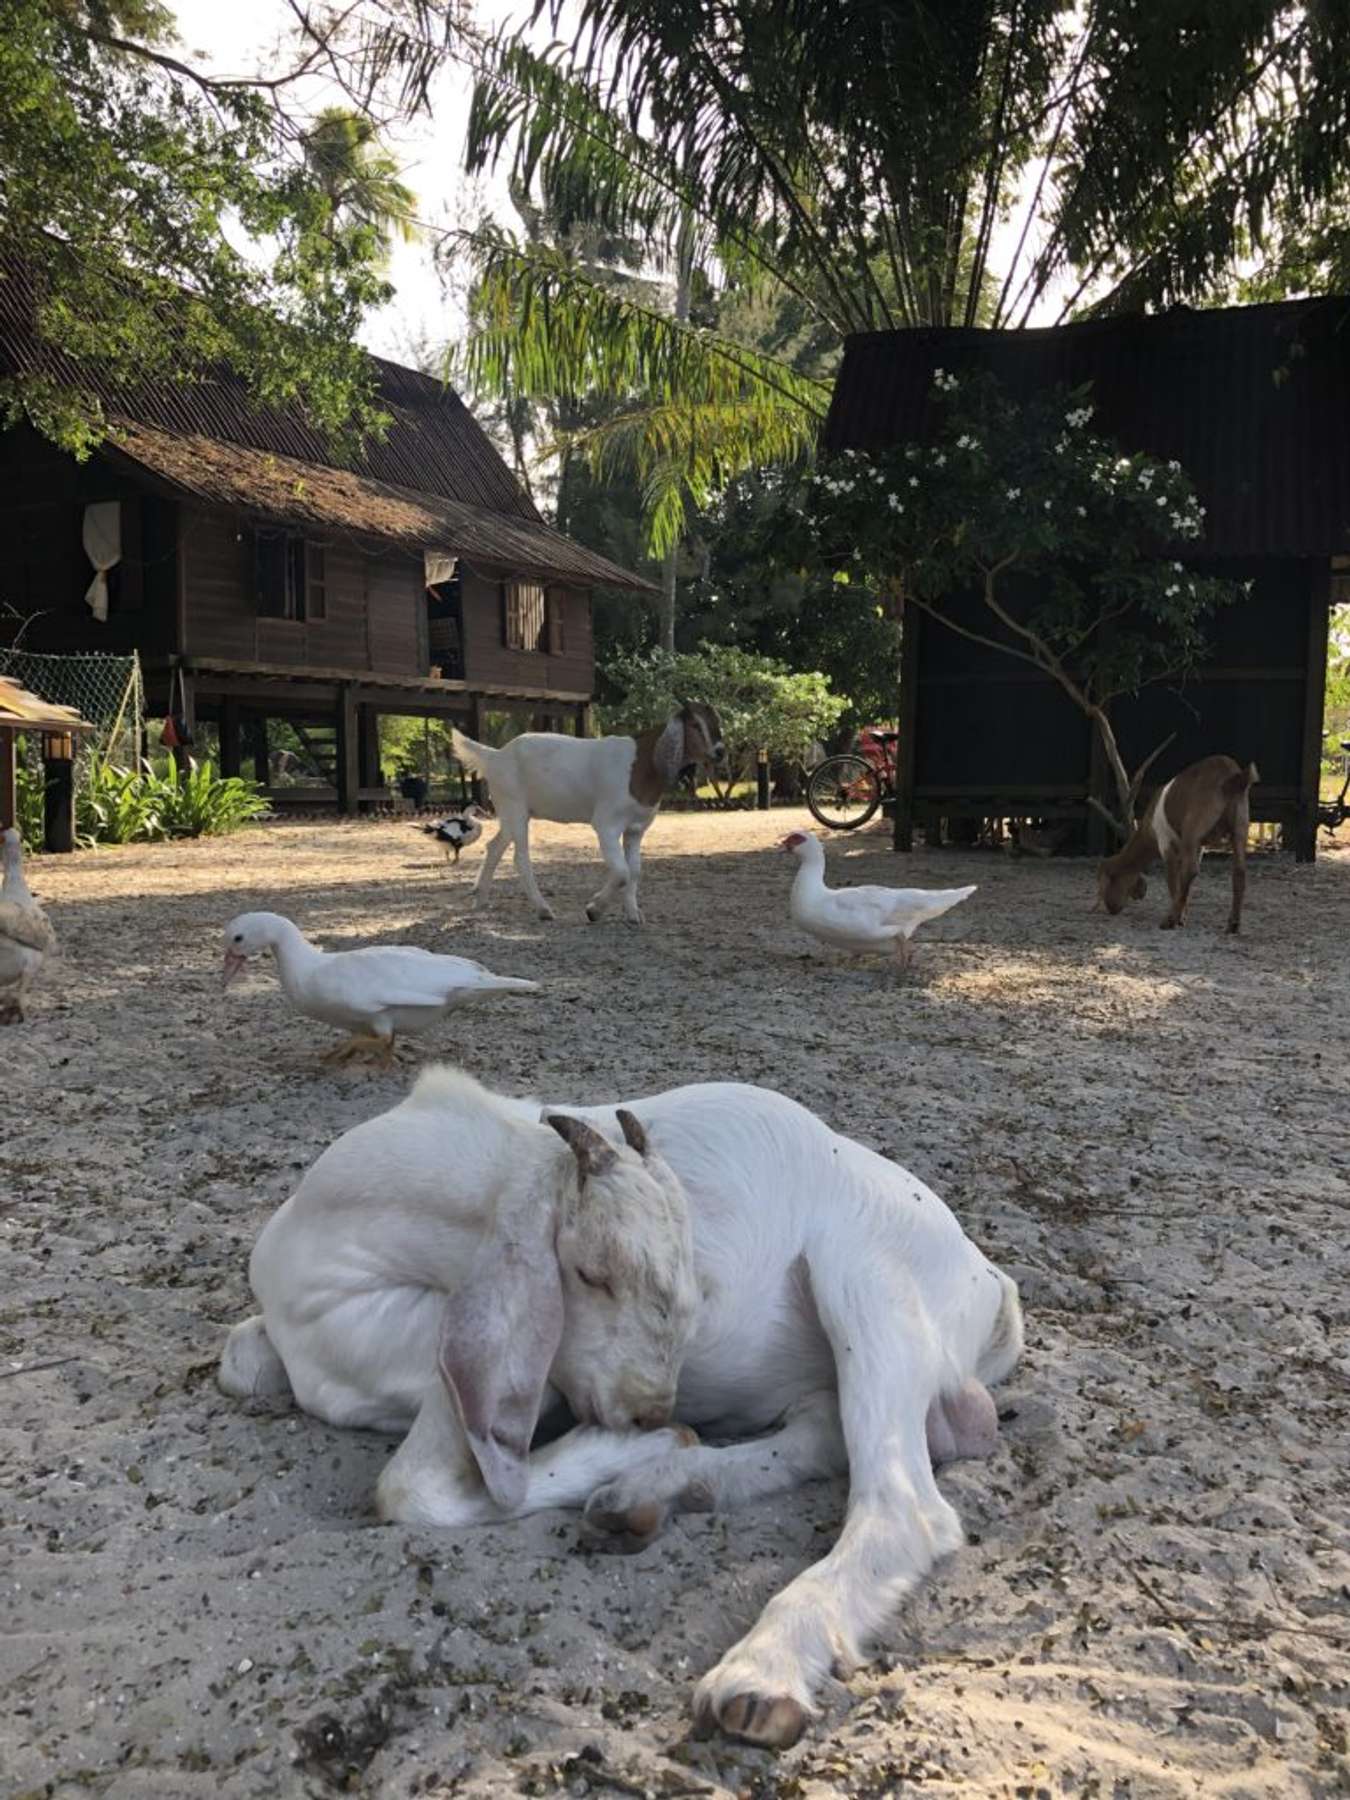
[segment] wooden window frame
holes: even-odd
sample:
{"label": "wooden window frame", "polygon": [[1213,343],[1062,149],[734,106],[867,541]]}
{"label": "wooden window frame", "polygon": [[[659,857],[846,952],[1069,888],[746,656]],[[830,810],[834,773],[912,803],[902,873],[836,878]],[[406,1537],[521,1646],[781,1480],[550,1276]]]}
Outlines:
{"label": "wooden window frame", "polygon": [[[254,570],[255,604],[257,616],[275,623],[300,624],[326,621],[326,562],[324,545],[292,532],[256,529],[254,533]],[[263,569],[264,544],[275,547],[278,567],[268,573],[274,579],[280,577],[273,592],[264,587]]]}
{"label": "wooden window frame", "polygon": [[510,581],[502,583],[502,614],[503,642],[506,649],[527,653],[538,653],[546,647],[547,590],[542,583],[528,581]]}
{"label": "wooden window frame", "polygon": [[545,594],[544,646],[549,656],[560,656],[565,654],[566,640],[565,618],[567,594],[564,588],[548,587]]}

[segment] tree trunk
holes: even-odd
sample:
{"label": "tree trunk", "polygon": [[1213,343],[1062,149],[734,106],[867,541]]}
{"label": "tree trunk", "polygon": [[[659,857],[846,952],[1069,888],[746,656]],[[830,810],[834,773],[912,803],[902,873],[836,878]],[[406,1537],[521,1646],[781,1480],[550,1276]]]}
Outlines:
{"label": "tree trunk", "polygon": [[[675,650],[675,628],[677,608],[677,546],[672,546],[663,560],[659,617],[659,640],[661,648],[673,654]],[[691,302],[693,241],[692,220],[686,212],[677,247],[674,317],[680,324],[688,321]]]}

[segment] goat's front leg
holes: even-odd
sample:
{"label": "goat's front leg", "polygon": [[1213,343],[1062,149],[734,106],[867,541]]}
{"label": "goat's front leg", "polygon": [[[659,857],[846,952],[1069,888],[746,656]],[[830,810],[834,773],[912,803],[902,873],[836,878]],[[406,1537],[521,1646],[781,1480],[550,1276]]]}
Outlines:
{"label": "goat's front leg", "polygon": [[[598,841],[608,872],[607,878],[601,889],[588,902],[585,909],[587,920],[595,923],[607,909],[616,893],[626,888],[629,880],[629,869],[624,854],[621,827],[597,824],[595,828]],[[627,913],[628,901],[626,897],[625,908]]]}
{"label": "goat's front leg", "polygon": [[1202,855],[1202,845],[1184,837],[1180,846],[1169,853],[1166,864],[1171,902],[1170,911],[1162,923],[1161,929],[1179,928],[1184,926],[1191,888],[1198,874]]}
{"label": "goat's front leg", "polygon": [[584,1525],[598,1547],[627,1552],[645,1549],[675,1513],[730,1509],[805,1483],[846,1472],[847,1462],[836,1394],[831,1390],[808,1395],[788,1412],[779,1428],[764,1437],[733,1445],[689,1447],[645,1469],[635,1469],[595,1490],[586,1503]]}
{"label": "goat's front leg", "polygon": [[629,924],[641,925],[643,921],[638,895],[641,859],[641,850],[644,828],[636,825],[625,830],[622,841],[627,870],[627,884],[624,891],[625,918]]}
{"label": "goat's front leg", "polygon": [[933,1479],[925,1421],[940,1384],[940,1360],[933,1327],[905,1263],[903,1245],[869,1242],[865,1259],[857,1256],[858,1244],[843,1233],[834,1244],[823,1241],[809,1258],[813,1297],[836,1357],[841,1417],[851,1475],[846,1523],[833,1550],[771,1600],[753,1627],[699,1683],[694,1701],[697,1725],[774,1747],[794,1743],[814,1710],[816,1690],[831,1669],[847,1671],[863,1660],[868,1642],[937,1560],[964,1541],[959,1520]]}
{"label": "goat's front leg", "polygon": [[669,1459],[690,1437],[682,1427],[643,1433],[616,1433],[597,1427],[578,1427],[529,1457],[526,1499],[514,1513],[506,1514],[489,1496],[444,1382],[430,1386],[408,1434],[386,1466],[376,1487],[375,1506],[379,1517],[387,1522],[453,1527],[495,1522],[551,1508],[580,1507],[599,1485]]}

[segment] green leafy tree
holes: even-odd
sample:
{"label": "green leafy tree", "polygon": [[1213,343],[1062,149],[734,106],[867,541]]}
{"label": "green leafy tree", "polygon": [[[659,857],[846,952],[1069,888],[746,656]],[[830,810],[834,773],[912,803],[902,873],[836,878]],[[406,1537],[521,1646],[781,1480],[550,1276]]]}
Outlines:
{"label": "green leafy tree", "polygon": [[1055,294],[1061,314],[1208,300],[1231,291],[1246,264],[1277,264],[1307,222],[1342,203],[1350,160],[1350,14],[1344,6],[1280,0],[1097,0],[1077,9],[1046,0],[582,0],[569,11],[569,45],[537,53],[514,30],[476,47],[468,158],[473,171],[505,162],[521,185],[545,187],[558,214],[646,241],[652,266],[676,273],[689,258],[734,299],[713,324],[609,290],[545,247],[504,237],[478,243],[480,311],[465,363],[482,390],[630,401],[632,411],[606,431],[648,491],[648,543],[660,555],[681,537],[687,508],[704,506],[732,473],[803,454],[828,403],[828,369],[760,346],[733,318],[781,295],[798,311],[800,340],[832,355],[848,332],[907,326],[1021,326]]}
{"label": "green leafy tree", "polygon": [[376,238],[386,242],[394,236],[411,243],[419,234],[414,219],[416,196],[399,178],[399,165],[393,155],[381,145],[375,124],[367,115],[347,107],[325,108],[303,139],[304,156],[328,203],[327,234],[332,237],[353,224],[364,227]]}
{"label": "green leafy tree", "polygon": [[639,732],[692,697],[717,708],[727,754],[726,768],[717,774],[712,784],[723,799],[752,772],[758,750],[765,749],[771,757],[801,762],[817,740],[830,732],[846,703],[832,692],[823,674],[791,670],[781,663],[731,646],[702,645],[694,652],[671,653],[662,650],[612,659],[603,672],[606,684],[617,697],[599,709],[604,731]]}
{"label": "green leafy tree", "polygon": [[1176,544],[1200,536],[1204,512],[1179,464],[1130,454],[1088,429],[1093,410],[1085,390],[1048,392],[1018,406],[987,373],[961,380],[939,369],[935,378],[944,413],[930,443],[902,445],[874,458],[848,450],[816,471],[797,519],[796,544],[803,557],[823,556],[842,585],[861,579],[875,591],[903,592],[904,603],[967,639],[1032,666],[1055,681],[1096,729],[1116,784],[1116,809],[1094,802],[1122,836],[1128,836],[1142,768],[1132,776],[1123,763],[1111,719],[1112,703],[1150,683],[1193,667],[1205,651],[1205,624],[1216,608],[1238,597],[1240,585],[1196,574],[1175,557]]}
{"label": "green leafy tree", "polygon": [[[114,383],[198,379],[223,365],[240,375],[257,401],[301,407],[335,442],[381,426],[369,360],[354,340],[364,315],[391,292],[381,273],[386,227],[370,210],[371,192],[335,182],[337,123],[320,124],[310,157],[283,105],[289,84],[318,57],[315,49],[275,76],[250,80],[216,80],[175,52],[170,12],[150,0],[0,0],[0,244],[11,279],[31,283],[37,335],[55,350],[93,364]],[[26,367],[0,384],[0,404],[9,423],[24,418],[61,446],[86,454],[106,429],[98,400],[81,382]],[[349,148],[388,199],[368,126],[362,121]]]}

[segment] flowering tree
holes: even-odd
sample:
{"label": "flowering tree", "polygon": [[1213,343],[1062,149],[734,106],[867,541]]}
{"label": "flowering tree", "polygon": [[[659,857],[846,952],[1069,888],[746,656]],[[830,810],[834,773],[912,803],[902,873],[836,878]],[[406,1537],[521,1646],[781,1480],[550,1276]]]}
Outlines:
{"label": "flowering tree", "polygon": [[925,444],[897,446],[875,456],[849,450],[821,465],[810,481],[793,533],[805,558],[824,556],[840,581],[865,580],[878,592],[901,592],[906,603],[967,638],[1029,664],[1051,677],[1094,724],[1115,779],[1118,809],[1092,802],[1127,837],[1139,781],[1161,744],[1131,778],[1122,760],[1109,712],[1115,699],[1194,665],[1205,648],[1203,628],[1210,614],[1242,591],[1237,584],[1196,574],[1173,555],[1177,543],[1200,537],[1204,512],[1179,464],[1130,454],[1089,430],[1093,411],[1085,390],[1056,390],[1019,405],[986,373],[964,379],[939,369],[934,376],[939,426]]}

